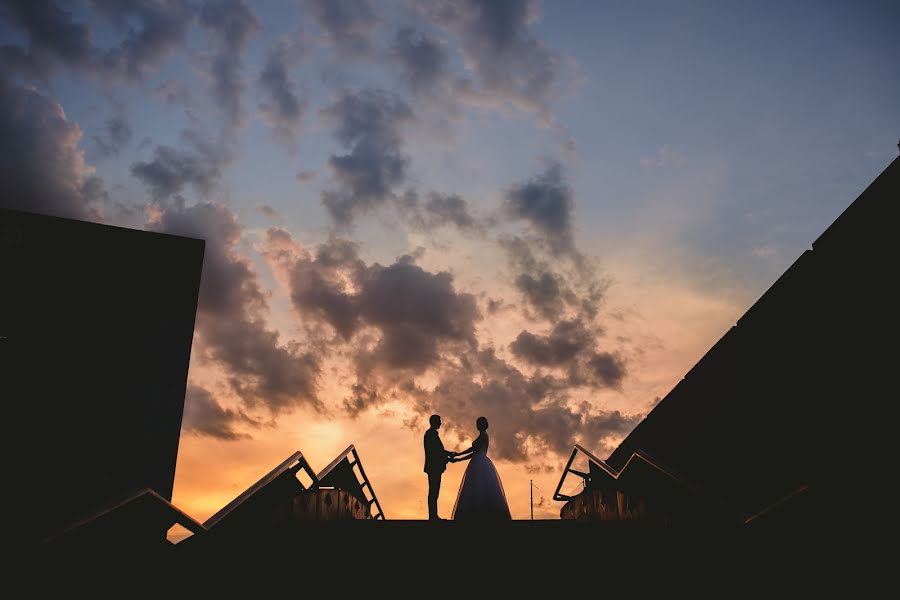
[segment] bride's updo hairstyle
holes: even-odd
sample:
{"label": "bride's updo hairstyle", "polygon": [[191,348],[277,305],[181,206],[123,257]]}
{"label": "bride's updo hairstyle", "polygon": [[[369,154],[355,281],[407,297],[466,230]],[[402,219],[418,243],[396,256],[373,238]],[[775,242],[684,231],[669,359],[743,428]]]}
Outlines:
{"label": "bride's updo hairstyle", "polygon": [[483,432],[488,429],[488,420],[483,416],[476,419],[476,426],[479,431]]}

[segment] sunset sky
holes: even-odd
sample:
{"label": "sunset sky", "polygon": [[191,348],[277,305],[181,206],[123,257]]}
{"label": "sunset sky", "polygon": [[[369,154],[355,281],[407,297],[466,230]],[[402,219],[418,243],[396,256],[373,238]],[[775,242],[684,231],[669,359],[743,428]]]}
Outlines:
{"label": "sunset sky", "polygon": [[[430,413],[442,414],[445,446],[467,448],[482,414],[490,421],[491,455],[500,472],[514,519],[529,516],[529,480],[535,480],[535,517],[557,518],[561,504],[549,500],[573,443],[605,456],[728,328],[897,155],[900,115],[900,2],[888,1],[673,2],[485,0],[428,1],[312,0],[108,0],[39,2],[0,0],[0,182],[6,207],[203,238],[206,249],[173,502],[201,522],[297,449],[318,469],[354,443],[388,519],[427,517],[422,438]],[[448,466],[439,511],[449,518],[465,464]]]}

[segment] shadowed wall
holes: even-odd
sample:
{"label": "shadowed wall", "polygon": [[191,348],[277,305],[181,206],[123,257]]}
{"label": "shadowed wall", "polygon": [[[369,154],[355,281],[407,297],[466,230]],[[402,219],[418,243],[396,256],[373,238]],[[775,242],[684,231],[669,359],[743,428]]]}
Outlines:
{"label": "shadowed wall", "polygon": [[167,499],[171,498],[204,247],[204,241],[0,209],[0,396],[9,415],[5,432],[11,448],[6,457],[7,483],[13,502],[8,540],[13,549],[41,540],[139,490],[149,487]]}

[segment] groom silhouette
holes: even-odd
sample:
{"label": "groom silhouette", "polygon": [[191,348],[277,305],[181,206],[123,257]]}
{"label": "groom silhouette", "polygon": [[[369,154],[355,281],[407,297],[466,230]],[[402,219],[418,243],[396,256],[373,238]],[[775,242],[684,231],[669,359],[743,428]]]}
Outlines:
{"label": "groom silhouette", "polygon": [[428,476],[429,491],[428,496],[428,502],[429,520],[445,520],[438,516],[437,506],[442,475],[450,458],[456,453],[445,450],[438,433],[441,423],[441,416],[433,415],[429,418],[430,428],[424,433],[424,442],[425,460],[424,471]]}

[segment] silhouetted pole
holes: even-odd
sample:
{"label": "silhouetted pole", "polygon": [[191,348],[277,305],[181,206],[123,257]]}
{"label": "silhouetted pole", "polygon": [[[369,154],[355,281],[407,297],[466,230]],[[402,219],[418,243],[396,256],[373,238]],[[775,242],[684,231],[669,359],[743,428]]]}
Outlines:
{"label": "silhouetted pole", "polygon": [[534,520],[533,509],[533,480],[530,480],[530,502],[531,518],[532,522]]}

